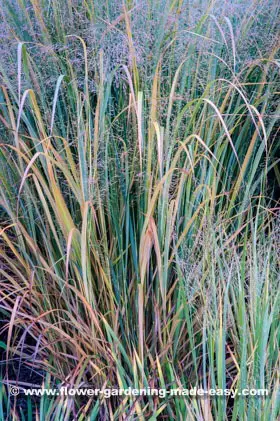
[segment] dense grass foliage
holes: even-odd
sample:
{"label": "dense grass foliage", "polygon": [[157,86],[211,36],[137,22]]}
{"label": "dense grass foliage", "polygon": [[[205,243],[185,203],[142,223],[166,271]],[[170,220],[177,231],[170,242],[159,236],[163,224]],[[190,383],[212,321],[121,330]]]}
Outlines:
{"label": "dense grass foliage", "polygon": [[[277,1],[220,2],[154,1],[99,2],[89,1],[1,0],[3,40],[0,47],[2,54],[0,104],[1,135],[0,156],[0,297],[4,359],[2,366],[1,419],[11,412],[13,419],[72,420],[156,419],[193,420],[277,420],[279,415],[279,259],[279,204],[275,193],[280,184],[278,164],[279,146],[279,5]],[[22,402],[10,397],[7,385],[14,364],[18,384],[24,381],[20,373],[29,366],[47,384],[102,387],[221,388],[268,388],[268,397],[200,399],[189,397],[115,397],[107,399],[42,398],[40,402]]]}

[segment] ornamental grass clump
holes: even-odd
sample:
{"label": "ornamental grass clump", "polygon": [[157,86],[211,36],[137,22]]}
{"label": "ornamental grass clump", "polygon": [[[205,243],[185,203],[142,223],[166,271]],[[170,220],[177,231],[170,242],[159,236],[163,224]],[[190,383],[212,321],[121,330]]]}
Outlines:
{"label": "ornamental grass clump", "polygon": [[[0,102],[1,137],[0,146],[0,298],[2,349],[0,412],[3,419],[11,412],[13,419],[82,420],[148,419],[215,420],[277,420],[279,416],[279,212],[279,155],[278,132],[280,107],[279,98],[279,5],[275,2],[249,1],[245,4],[224,2],[148,1],[141,2],[27,1],[1,1],[3,40],[0,44],[2,56]],[[11,397],[9,384],[27,387],[35,382],[38,387],[106,388],[217,389],[268,389],[268,396],[231,397],[145,396],[80,397],[76,396]]]}

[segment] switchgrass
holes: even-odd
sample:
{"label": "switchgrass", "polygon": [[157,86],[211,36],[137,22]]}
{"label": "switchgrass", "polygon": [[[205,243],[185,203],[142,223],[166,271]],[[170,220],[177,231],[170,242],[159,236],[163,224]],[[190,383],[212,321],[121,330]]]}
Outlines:
{"label": "switchgrass", "polygon": [[[2,64],[0,175],[1,234],[0,239],[1,306],[6,360],[2,370],[3,384],[7,384],[10,364],[17,361],[19,385],[21,366],[48,373],[46,383],[75,387],[162,388],[268,388],[268,397],[202,399],[187,397],[117,397],[106,399],[43,398],[39,404],[29,401],[25,415],[3,386],[0,405],[0,414],[11,412],[14,419],[48,419],[54,420],[87,419],[276,420],[279,415],[279,292],[279,230],[277,226],[278,203],[270,197],[267,174],[278,174],[277,141],[279,118],[279,44],[261,45],[251,60],[243,63],[239,53],[252,35],[252,19],[257,29],[262,17],[271,36],[277,31],[275,20],[263,14],[262,2],[254,1],[246,8],[242,19],[232,23],[231,16],[213,15],[216,6],[201,3],[202,11],[197,15],[186,2],[147,2],[144,16],[137,16],[139,5],[132,2],[98,5],[93,2],[30,1],[18,2],[18,9],[2,1],[2,11],[8,29],[17,43],[16,58],[9,53],[16,72],[14,76],[7,65]],[[124,40],[124,53],[116,64],[106,42],[115,30]],[[146,27],[157,21],[152,40],[146,39],[145,49],[137,37],[139,21]],[[105,20],[108,33],[102,37],[98,30]],[[85,27],[96,31],[92,42]]]}

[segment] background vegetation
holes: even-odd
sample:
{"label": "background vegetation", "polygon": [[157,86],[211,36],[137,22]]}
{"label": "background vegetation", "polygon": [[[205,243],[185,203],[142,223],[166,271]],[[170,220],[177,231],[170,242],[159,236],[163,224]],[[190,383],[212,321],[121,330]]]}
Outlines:
{"label": "background vegetation", "polygon": [[[178,0],[135,1],[53,0],[2,0],[0,117],[1,123],[0,168],[0,264],[1,346],[3,353],[0,419],[81,420],[133,419],[216,420],[277,420],[279,415],[279,260],[279,125],[279,2],[258,0],[213,2]],[[270,392],[267,398],[217,399],[121,397],[106,399],[43,398],[40,402],[9,397],[8,379],[26,383],[78,387],[141,387],[268,388]]]}

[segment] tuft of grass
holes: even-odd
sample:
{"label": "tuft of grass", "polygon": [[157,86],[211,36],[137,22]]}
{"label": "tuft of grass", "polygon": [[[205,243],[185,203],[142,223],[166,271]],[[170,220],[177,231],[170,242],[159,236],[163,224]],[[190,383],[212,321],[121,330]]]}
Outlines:
{"label": "tuft of grass", "polygon": [[[5,50],[5,59],[0,67],[2,78],[0,106],[1,133],[0,156],[0,299],[4,350],[3,381],[0,397],[0,413],[4,419],[11,409],[14,419],[35,419],[63,420],[126,419],[236,420],[240,419],[277,420],[279,416],[279,263],[276,258],[279,251],[279,206],[268,183],[270,174],[278,174],[277,139],[279,119],[279,48],[275,18],[280,8],[272,1],[269,17],[262,1],[248,2],[241,16],[234,9],[231,16],[225,14],[226,1],[218,5],[201,2],[201,10],[184,1],[162,2],[89,2],[28,0],[13,4],[2,0],[1,11],[15,53]],[[269,397],[199,399],[188,397],[116,397],[109,399],[42,398],[39,403],[28,400],[26,412],[7,393],[12,363],[17,363],[17,381],[24,366],[46,374],[45,385],[104,388],[233,388],[268,388]],[[262,29],[270,34],[270,44],[265,41]],[[250,53],[249,60],[243,61],[245,48]],[[259,43],[257,52],[254,37]]]}

